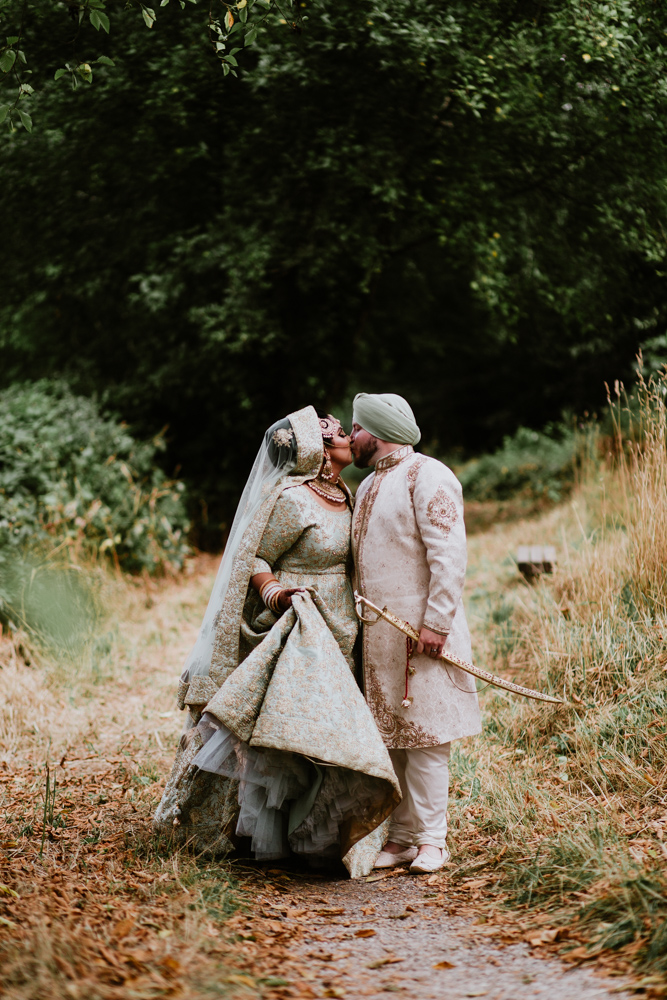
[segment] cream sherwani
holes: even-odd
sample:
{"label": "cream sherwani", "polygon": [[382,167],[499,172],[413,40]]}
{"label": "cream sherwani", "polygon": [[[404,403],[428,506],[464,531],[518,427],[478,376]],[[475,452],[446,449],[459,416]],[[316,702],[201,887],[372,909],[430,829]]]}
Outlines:
{"label": "cream sherwani", "polygon": [[[377,605],[387,608],[419,629],[422,625],[447,637],[445,650],[469,661],[471,657],[470,636],[462,599],[467,557],[461,486],[452,472],[439,461],[414,452],[407,444],[379,461],[374,472],[358,488],[353,525],[353,544],[358,590]],[[363,627],[363,675],[366,698],[401,782],[404,800],[394,815],[391,837],[401,843],[426,843],[445,847],[449,742],[481,731],[480,711],[473,678],[463,671],[421,654],[411,659],[415,672],[409,679],[410,707],[402,707],[406,683],[406,636],[382,620],[376,625]]]}
{"label": "cream sherwani", "polygon": [[[415,454],[411,446],[404,446],[378,462],[374,473],[358,489],[353,526],[353,543],[359,591],[374,603],[387,608],[419,629],[421,625],[448,636],[445,649],[463,659],[471,660],[470,636],[462,599],[466,565],[466,544],[461,486],[452,472],[438,460]],[[424,748],[481,732],[480,713],[473,677],[458,669],[420,654],[411,660],[416,672],[409,680],[411,707],[403,709],[406,667],[406,636],[384,621],[363,630],[363,670],[366,696],[386,746],[397,749]]]}

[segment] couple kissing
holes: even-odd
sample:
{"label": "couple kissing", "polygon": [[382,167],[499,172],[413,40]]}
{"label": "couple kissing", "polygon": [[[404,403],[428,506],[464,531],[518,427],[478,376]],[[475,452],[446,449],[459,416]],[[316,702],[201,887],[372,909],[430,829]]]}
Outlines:
{"label": "couple kissing", "polygon": [[[239,503],[198,638],[181,675],[178,702],[188,712],[174,765],[154,820],[156,830],[203,852],[220,853],[244,848],[260,861],[298,856],[316,866],[342,860],[351,877],[365,876],[373,869],[408,864],[414,873],[437,871],[449,858],[446,846],[450,743],[482,729],[473,677],[437,659],[443,649],[470,660],[470,638],[462,600],[466,563],[466,544],[461,487],[453,473],[439,461],[413,451],[422,436],[408,402],[396,394],[359,394],[354,399],[352,433],[348,436],[337,419],[307,406],[274,423],[266,432]],[[359,624],[354,605],[354,588],[381,607],[385,605],[421,630],[415,643],[383,621],[372,627]],[[353,461],[360,468],[374,467],[353,498],[340,473]]]}

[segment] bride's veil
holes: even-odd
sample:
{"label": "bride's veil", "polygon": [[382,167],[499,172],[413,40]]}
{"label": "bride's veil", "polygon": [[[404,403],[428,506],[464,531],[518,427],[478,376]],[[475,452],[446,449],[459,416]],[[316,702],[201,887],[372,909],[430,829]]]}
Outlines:
{"label": "bride's veil", "polygon": [[298,457],[298,443],[291,421],[287,416],[273,424],[266,432],[238,505],[198,637],[185,665],[180,679],[187,684],[195,677],[208,677],[214,647],[216,618],[225,600],[236,556],[245,532],[251,524],[264,500],[279,483],[295,469]]}

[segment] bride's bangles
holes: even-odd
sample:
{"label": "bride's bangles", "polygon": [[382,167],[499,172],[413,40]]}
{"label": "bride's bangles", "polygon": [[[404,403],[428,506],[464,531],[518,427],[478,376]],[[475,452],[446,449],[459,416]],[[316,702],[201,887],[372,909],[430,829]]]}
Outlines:
{"label": "bride's bangles", "polygon": [[274,614],[279,615],[283,612],[279,604],[279,598],[283,588],[275,578],[267,581],[260,590],[260,596],[266,607],[268,607]]}

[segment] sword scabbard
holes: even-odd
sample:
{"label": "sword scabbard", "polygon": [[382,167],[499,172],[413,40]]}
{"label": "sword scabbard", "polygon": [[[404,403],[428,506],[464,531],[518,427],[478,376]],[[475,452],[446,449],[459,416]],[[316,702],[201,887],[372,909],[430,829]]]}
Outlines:
{"label": "sword scabbard", "polygon": [[[564,700],[523,686],[496,676],[482,668],[477,667],[453,655],[448,655],[443,653],[437,658],[444,663],[457,667],[486,683],[528,698],[554,704],[565,705],[570,704]],[[354,596],[356,613],[359,619],[368,626],[372,626],[376,624],[382,619],[415,641],[419,641],[419,631],[409,623],[401,619],[385,607],[381,609],[355,590]],[[361,612],[362,608],[367,609],[377,616],[373,619],[365,618]]]}

